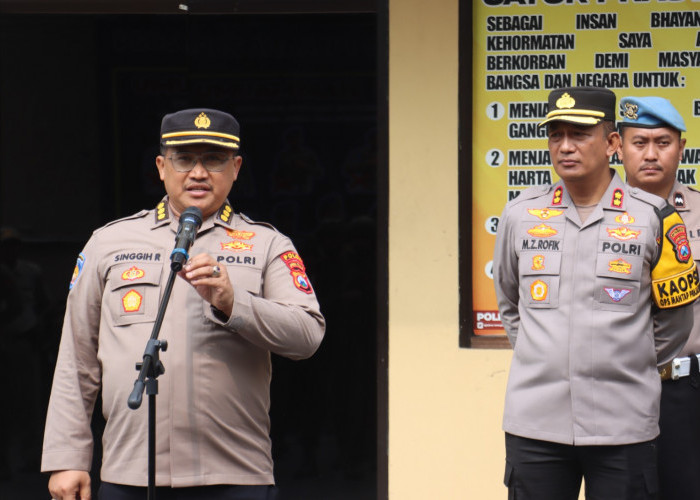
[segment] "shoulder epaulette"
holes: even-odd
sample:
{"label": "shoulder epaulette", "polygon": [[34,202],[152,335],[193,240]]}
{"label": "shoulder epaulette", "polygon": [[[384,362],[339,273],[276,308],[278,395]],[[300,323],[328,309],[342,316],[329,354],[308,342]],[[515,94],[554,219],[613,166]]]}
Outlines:
{"label": "shoulder epaulette", "polygon": [[259,221],[255,221],[251,219],[243,213],[239,213],[240,217],[246,222],[252,225],[259,225],[267,227],[277,232],[279,232],[272,224],[265,222]]}
{"label": "shoulder epaulette", "polygon": [[552,185],[541,185],[539,186],[533,186],[529,187],[522,191],[520,193],[517,197],[507,202],[512,205],[515,205],[521,202],[539,197],[547,194],[552,190]]}
{"label": "shoulder epaulette", "polygon": [[647,203],[657,208],[657,209],[662,210],[667,206],[669,206],[666,200],[658,196],[638,188],[628,188],[628,193],[634,198],[638,199]]}
{"label": "shoulder epaulette", "polygon": [[131,215],[118,219],[109,222],[94,231],[95,233],[113,225],[126,221],[130,220],[134,220],[143,218],[147,216],[149,212],[148,210],[143,210]]}
{"label": "shoulder epaulette", "polygon": [[694,187],[687,185],[685,187],[694,194],[700,194],[700,190]]}

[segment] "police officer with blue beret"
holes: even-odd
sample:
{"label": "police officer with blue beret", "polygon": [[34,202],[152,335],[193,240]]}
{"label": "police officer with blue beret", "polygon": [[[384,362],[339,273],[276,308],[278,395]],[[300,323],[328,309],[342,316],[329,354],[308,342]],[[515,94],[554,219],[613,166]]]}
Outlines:
{"label": "police officer with blue beret", "polygon": [[[664,198],[680,213],[687,227],[690,245],[696,261],[700,258],[700,192],[694,188],[681,184],[676,178],[679,163],[682,159],[686,140],[681,134],[686,131],[684,120],[668,99],[653,97],[626,97],[621,100],[621,113],[620,132],[622,140],[618,156],[623,161],[628,183]],[[662,384],[660,423],[661,432],[658,441],[660,487],[661,499],[700,499],[700,374],[697,355],[700,351],[700,301],[693,304],[695,321],[689,338],[679,355],[660,369]]]}

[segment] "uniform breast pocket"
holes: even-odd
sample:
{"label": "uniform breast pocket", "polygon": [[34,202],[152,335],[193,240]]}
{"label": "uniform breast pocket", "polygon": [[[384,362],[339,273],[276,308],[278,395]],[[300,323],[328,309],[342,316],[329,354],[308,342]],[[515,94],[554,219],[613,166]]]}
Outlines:
{"label": "uniform breast pocket", "polygon": [[[234,288],[234,303],[236,299],[235,294],[237,289],[239,291],[242,289],[254,296],[262,296],[262,270],[255,267],[246,267],[238,265],[234,265],[228,264],[226,268],[229,278]],[[209,302],[203,301],[202,306],[205,310],[210,307]]]}
{"label": "uniform breast pocket", "polygon": [[619,311],[631,310],[637,303],[639,297],[640,281],[644,265],[643,258],[639,256],[602,254],[598,254],[596,266],[595,308],[600,310]]}
{"label": "uniform breast pocket", "polygon": [[231,282],[234,286],[242,288],[254,295],[259,297],[262,293],[262,270],[254,267],[247,267],[231,265],[227,265],[227,269]]}
{"label": "uniform breast pocket", "polygon": [[559,286],[559,276],[561,264],[561,252],[521,252],[519,263],[519,273],[521,277],[520,286],[520,298],[527,307],[534,308],[558,308]]}
{"label": "uniform breast pocket", "polygon": [[116,266],[111,269],[108,283],[109,291],[109,302],[108,306],[115,326],[121,326],[138,323],[153,322],[157,314],[160,292],[160,285],[162,265],[154,264],[130,263]]}

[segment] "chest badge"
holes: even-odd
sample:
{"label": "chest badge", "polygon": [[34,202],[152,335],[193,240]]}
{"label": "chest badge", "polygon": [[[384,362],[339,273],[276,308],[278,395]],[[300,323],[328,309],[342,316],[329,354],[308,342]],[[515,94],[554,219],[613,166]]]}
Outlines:
{"label": "chest badge", "polygon": [[543,208],[544,209],[528,209],[528,213],[532,215],[537,217],[542,220],[547,220],[553,217],[559,216],[565,212],[563,210]]}
{"label": "chest badge", "polygon": [[130,313],[138,312],[141,307],[143,299],[142,295],[135,290],[132,289],[125,294],[122,298],[122,302],[123,308],[125,312]]}
{"label": "chest badge", "polygon": [[123,272],[121,276],[122,280],[133,281],[144,277],[145,275],[144,270],[140,269],[133,265],[132,267]]}
{"label": "chest badge", "polygon": [[244,243],[240,241],[233,241],[226,243],[221,243],[221,249],[235,252],[246,251],[252,251],[253,245]]}
{"label": "chest badge", "polygon": [[550,237],[557,234],[559,232],[552,227],[545,224],[541,224],[532,228],[527,231],[530,235],[534,237],[543,238]]}
{"label": "chest badge", "polygon": [[542,255],[535,255],[532,259],[532,265],[531,269],[534,270],[540,270],[540,271],[545,269],[544,263],[546,258]]}
{"label": "chest badge", "polygon": [[616,216],[614,220],[618,223],[627,225],[628,224],[632,224],[635,222],[635,218],[628,213],[629,212],[624,212],[624,213],[617,216]]}
{"label": "chest badge", "polygon": [[255,236],[255,232],[248,231],[236,230],[226,229],[226,232],[229,237],[233,239],[244,240],[250,240]]}
{"label": "chest badge", "polygon": [[621,258],[609,262],[609,271],[621,274],[630,274],[632,265],[628,262]]}
{"label": "chest badge", "polygon": [[633,239],[638,239],[638,236],[642,233],[639,231],[633,230],[623,226],[613,229],[609,228],[606,228],[608,235],[616,239],[621,241],[625,241]]}
{"label": "chest badge", "polygon": [[544,282],[540,280],[537,280],[532,283],[530,287],[531,295],[532,299],[539,302],[543,301],[547,298],[548,290],[548,285]]}
{"label": "chest badge", "polygon": [[622,300],[626,296],[632,291],[629,289],[621,289],[607,288],[607,287],[603,289],[614,302],[618,302]]}

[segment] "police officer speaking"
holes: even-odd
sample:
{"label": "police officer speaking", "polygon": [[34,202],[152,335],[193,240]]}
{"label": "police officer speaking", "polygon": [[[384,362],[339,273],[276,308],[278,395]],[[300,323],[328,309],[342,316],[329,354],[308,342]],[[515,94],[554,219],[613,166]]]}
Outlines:
{"label": "police officer speaking", "polygon": [[89,472],[93,449],[90,421],[99,390],[107,426],[104,431],[100,499],[145,499],[147,479],[147,405],[131,410],[126,404],[135,377],[134,364],[140,360],[154,324],[161,290],[171,268],[169,259],[181,215],[192,207],[200,210],[203,220],[190,250],[174,286],[161,331],[170,346],[160,357],[167,370],[158,378],[156,463],[155,480],[159,500],[188,498],[270,500],[275,493],[268,412],[272,352],[295,360],[312,356],[323,338],[325,323],[303,262],[291,241],[268,224],[256,222],[234,211],[227,198],[241,167],[239,124],[229,113],[197,107],[164,116],[161,127],[161,152],[155,163],[168,195],[155,207],[111,223],[95,231],[78,258],[69,295],[46,424],[41,471],[51,472],[48,489],[55,500],[91,499]]}

